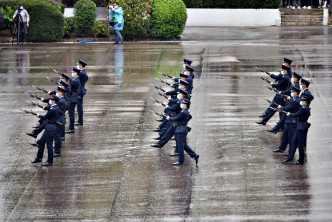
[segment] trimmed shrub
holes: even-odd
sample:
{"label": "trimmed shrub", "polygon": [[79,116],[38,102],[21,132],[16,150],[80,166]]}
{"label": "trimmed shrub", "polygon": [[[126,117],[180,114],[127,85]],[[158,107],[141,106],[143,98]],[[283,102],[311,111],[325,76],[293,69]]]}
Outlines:
{"label": "trimmed shrub", "polygon": [[280,0],[184,0],[184,4],[185,3],[187,8],[278,8],[280,4]]}
{"label": "trimmed shrub", "polygon": [[74,29],[77,36],[91,36],[94,34],[95,28],[96,9],[96,5],[93,1],[89,0],[79,0],[74,6]]}
{"label": "trimmed shrub", "polygon": [[43,0],[13,0],[15,1],[8,0],[0,1],[0,7],[10,6],[14,9],[17,9],[20,2],[24,2],[24,7],[28,12],[30,16],[30,28],[29,26],[26,40],[34,42],[59,41],[63,37],[64,31],[64,18],[60,10],[51,2],[46,2]]}
{"label": "trimmed shrub", "polygon": [[186,22],[187,18],[187,14],[186,7],[182,0],[154,0],[152,7],[151,32],[152,37],[159,38],[176,38],[180,37],[185,27]]}
{"label": "trimmed shrub", "polygon": [[[152,0],[119,0],[119,6],[123,8],[124,24],[124,30],[122,31],[122,35],[125,40],[132,39],[137,39],[146,37],[150,36],[150,29],[151,23],[150,25],[151,15],[151,8]],[[109,5],[113,5],[114,1],[110,1]]]}
{"label": "trimmed shrub", "polygon": [[65,18],[64,31],[64,37],[71,37],[74,33],[74,17],[67,17],[69,18]]}
{"label": "trimmed shrub", "polygon": [[108,35],[108,29],[106,21],[104,22],[105,21],[101,21],[97,20],[96,23],[96,35],[99,37],[107,37]]}

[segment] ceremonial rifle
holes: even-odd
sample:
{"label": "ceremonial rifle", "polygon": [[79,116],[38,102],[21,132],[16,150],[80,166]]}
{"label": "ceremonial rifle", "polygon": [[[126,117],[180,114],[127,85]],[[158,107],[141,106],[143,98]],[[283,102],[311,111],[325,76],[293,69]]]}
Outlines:
{"label": "ceremonial rifle", "polygon": [[266,85],[263,86],[272,91],[273,91],[279,95],[280,95],[286,98],[289,96],[281,93],[279,93],[279,91],[272,87],[268,86],[264,86]]}
{"label": "ceremonial rifle", "polygon": [[47,76],[45,76],[48,80],[58,85],[61,84],[59,82]]}
{"label": "ceremonial rifle", "polygon": [[166,92],[166,90],[165,90],[160,87],[150,83],[150,85],[157,89],[163,91],[161,92]]}
{"label": "ceremonial rifle", "polygon": [[171,84],[166,81],[161,79],[155,78],[156,79],[163,83],[169,85],[167,86],[171,86]]}
{"label": "ceremonial rifle", "polygon": [[157,94],[165,98],[166,99],[167,99],[169,98],[165,95],[156,90],[154,90]]}
{"label": "ceremonial rifle", "polygon": [[37,103],[30,101],[26,101],[32,105],[43,109],[43,105],[42,107],[39,103]]}
{"label": "ceremonial rifle", "polygon": [[37,113],[33,112],[32,110],[30,111],[23,109],[19,109],[22,111],[26,113],[31,114],[37,116]]}
{"label": "ceremonial rifle", "polygon": [[260,71],[269,75],[271,75],[271,73],[267,72],[267,71],[257,67],[254,68]]}
{"label": "ceremonial rifle", "polygon": [[271,109],[275,111],[280,112],[286,114],[287,114],[287,112],[283,110],[277,109],[278,108],[268,107]]}
{"label": "ceremonial rifle", "polygon": [[270,84],[272,82],[270,81],[266,78],[263,77],[259,75],[257,75],[258,77],[264,81],[265,81]]}
{"label": "ceremonial rifle", "polygon": [[165,107],[167,107],[165,106],[167,105],[162,102],[154,98],[150,97],[151,100],[155,101],[155,102],[160,104]]}
{"label": "ceremonial rifle", "polygon": [[36,88],[41,91],[47,93],[48,93],[48,91],[44,89],[46,88],[42,87],[44,88],[41,88],[37,86],[32,85],[32,87]]}
{"label": "ceremonial rifle", "polygon": [[164,118],[166,118],[166,115],[165,115],[161,113],[156,112],[152,110],[148,110],[153,113],[154,113],[154,114]]}
{"label": "ceremonial rifle", "polygon": [[37,96],[36,94],[28,93],[26,93],[30,95],[30,97],[35,98],[39,100],[41,100],[41,97]]}
{"label": "ceremonial rifle", "polygon": [[168,77],[172,79],[174,77],[168,74],[166,74],[162,72],[157,72],[160,74],[166,77]]}
{"label": "ceremonial rifle", "polygon": [[271,101],[271,100],[264,98],[263,97],[264,100],[271,104],[273,104],[277,106],[278,106],[280,105],[276,103]]}

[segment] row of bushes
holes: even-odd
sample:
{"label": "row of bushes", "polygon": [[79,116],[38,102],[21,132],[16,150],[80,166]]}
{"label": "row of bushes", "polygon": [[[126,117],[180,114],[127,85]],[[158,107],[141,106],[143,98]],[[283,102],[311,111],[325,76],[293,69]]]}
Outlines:
{"label": "row of bushes", "polygon": [[[178,38],[182,33],[185,27],[187,16],[186,7],[182,0],[119,0],[119,5],[123,8],[125,25],[122,35],[127,39],[135,39],[148,37],[159,38]],[[113,4],[113,1],[110,1],[110,4]]]}
{"label": "row of bushes", "polygon": [[280,0],[183,0],[186,5],[187,8],[278,8],[280,4]]}
{"label": "row of bushes", "polygon": [[[18,6],[19,2],[24,2],[24,8],[30,13],[30,24],[26,40],[35,42],[58,41],[64,37],[83,36],[91,37],[96,36],[107,36],[108,22],[95,21],[96,15],[96,4],[90,0],[80,0],[75,3],[74,8],[74,17],[65,19],[63,15],[62,8],[50,1],[42,0],[5,0],[0,2],[0,8],[4,8],[8,18],[12,18],[14,12]],[[187,16],[186,7],[182,0],[118,0],[121,7],[123,6],[125,26],[122,34],[126,40],[131,39],[147,38],[151,37],[156,38],[175,38],[180,37],[185,27]],[[13,26],[13,22],[7,19],[8,24]],[[1,14],[0,16],[0,22],[3,21]],[[108,3],[113,5],[113,0]]]}

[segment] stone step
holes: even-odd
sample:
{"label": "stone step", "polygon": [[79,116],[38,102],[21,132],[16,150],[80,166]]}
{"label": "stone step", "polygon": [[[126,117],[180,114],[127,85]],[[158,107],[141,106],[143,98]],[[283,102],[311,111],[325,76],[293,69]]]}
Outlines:
{"label": "stone step", "polygon": [[302,22],[282,22],[281,25],[284,26],[318,26],[322,25],[322,23],[318,23]]}

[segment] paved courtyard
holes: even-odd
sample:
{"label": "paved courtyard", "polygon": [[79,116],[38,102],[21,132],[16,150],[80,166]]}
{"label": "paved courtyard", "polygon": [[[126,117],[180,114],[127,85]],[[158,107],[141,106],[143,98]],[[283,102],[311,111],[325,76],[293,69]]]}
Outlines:
{"label": "paved courtyard", "polygon": [[[293,27],[235,28],[186,28],[181,41],[169,42],[128,42],[123,45],[115,45],[106,43],[72,44],[67,43],[29,44],[22,47],[0,44],[0,221],[128,221],[332,221],[332,215],[332,98],[332,27]],[[42,86],[50,90],[56,88],[43,76],[58,77],[51,69],[68,72],[80,57],[88,63],[87,71],[90,78],[85,99],[84,126],[77,127],[75,134],[67,135],[62,150],[62,157],[56,159],[52,167],[44,168],[30,164],[35,157],[37,149],[29,145],[34,139],[25,135],[37,121],[36,117],[20,112],[19,107],[44,112],[26,103],[32,99],[24,92],[36,92],[32,85]],[[312,82],[310,89],[315,98],[311,105],[310,129],[308,134],[307,161],[303,167],[282,163],[283,157],[271,151],[279,146],[281,134],[271,134],[265,131],[273,127],[278,119],[276,114],[266,126],[255,125],[257,118],[269,105],[261,98],[272,98],[275,94],[263,87],[264,83],[257,77],[256,66],[272,71],[278,71],[284,57],[294,59],[293,71],[299,72]],[[189,144],[200,156],[198,167],[187,155],[184,166],[178,167],[171,166],[177,159],[169,156],[175,143],[171,141],[162,149],[150,148],[157,134],[151,131],[158,126],[157,117],[148,110],[162,111],[162,107],[148,100],[150,96],[161,99],[148,84],[153,83],[166,87],[154,79],[159,71],[177,75],[181,70],[183,57],[191,58],[196,71],[190,111],[193,117],[189,125],[193,128],[188,136]]]}

